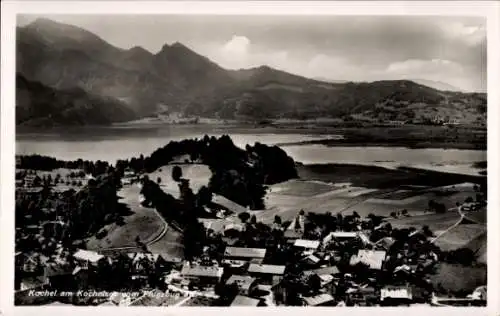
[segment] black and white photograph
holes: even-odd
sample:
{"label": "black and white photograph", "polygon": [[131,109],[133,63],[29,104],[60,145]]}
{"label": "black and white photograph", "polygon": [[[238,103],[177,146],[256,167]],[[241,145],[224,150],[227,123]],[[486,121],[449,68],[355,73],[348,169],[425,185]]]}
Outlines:
{"label": "black and white photograph", "polygon": [[487,115],[488,109],[487,17],[474,15],[359,15],[233,14],[48,14],[18,13],[15,17],[15,34],[11,34],[15,55],[15,105],[15,146],[15,189],[12,212],[14,251],[1,257],[13,261],[14,306],[278,307],[422,307],[486,307],[489,268],[487,219],[488,201]]}

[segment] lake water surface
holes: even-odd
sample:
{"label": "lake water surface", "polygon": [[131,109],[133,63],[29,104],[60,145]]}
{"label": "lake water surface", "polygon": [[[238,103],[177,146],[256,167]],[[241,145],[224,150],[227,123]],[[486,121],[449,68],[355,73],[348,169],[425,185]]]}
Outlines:
{"label": "lake water surface", "polygon": [[[180,126],[160,129],[123,129],[117,128],[75,129],[54,133],[20,133],[16,135],[16,154],[37,154],[50,156],[64,160],[75,160],[79,158],[86,160],[103,160],[115,163],[117,159],[123,159],[151,154],[154,150],[165,145],[170,141],[191,138],[202,138],[205,134],[217,136],[224,134],[229,134],[237,146],[244,147],[247,143],[252,145],[257,141],[266,144],[282,144],[328,138],[333,135],[321,135],[295,134],[248,132],[221,130],[199,126],[193,127]],[[443,171],[477,175],[480,170],[473,168],[472,163],[480,161],[486,161],[486,151],[476,150],[436,149],[411,149],[403,147],[331,147],[307,144],[309,145],[284,145],[280,146],[295,160],[305,164],[324,163],[341,163],[375,165],[391,168],[402,166],[408,166]]]}

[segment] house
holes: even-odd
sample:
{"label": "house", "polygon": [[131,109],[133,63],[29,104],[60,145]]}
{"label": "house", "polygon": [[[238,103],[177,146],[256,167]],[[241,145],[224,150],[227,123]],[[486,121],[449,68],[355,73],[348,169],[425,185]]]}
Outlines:
{"label": "house", "polygon": [[261,275],[259,274],[279,275],[283,275],[285,271],[285,266],[283,265],[258,264],[250,264],[248,270],[249,274],[254,274]]}
{"label": "house", "polygon": [[238,306],[255,307],[260,305],[260,300],[248,297],[247,296],[237,295],[234,299],[230,306]]}
{"label": "house", "polygon": [[387,251],[389,251],[389,250],[395,242],[395,240],[391,237],[384,237],[376,242],[375,245]]}
{"label": "house", "polygon": [[326,293],[323,293],[318,295],[309,297],[303,297],[303,302],[304,306],[334,306],[334,299],[331,295]]}
{"label": "house", "polygon": [[371,287],[362,287],[355,289],[356,288],[351,288],[346,291],[348,295],[351,302],[357,305],[367,305],[367,303],[372,302],[372,303],[378,300],[378,295],[377,297],[375,288]]}
{"label": "house", "polygon": [[266,249],[262,248],[252,248],[232,247],[226,247],[224,254],[224,259],[227,260],[245,261],[256,260],[261,262],[265,257],[266,253]]}
{"label": "house", "polygon": [[256,285],[256,278],[249,276],[235,275],[233,275],[227,280],[226,285],[236,284],[238,286],[239,292],[239,293],[243,295],[247,295],[247,296],[252,292]]}
{"label": "house", "polygon": [[347,240],[359,237],[357,232],[350,232],[336,231],[330,233],[323,239],[323,243],[326,244],[334,240]]}
{"label": "house", "polygon": [[48,280],[44,277],[43,276],[39,276],[37,277],[31,277],[23,278],[20,282],[19,288],[15,290],[17,291],[32,290],[40,290],[44,288],[47,284]]}
{"label": "house", "polygon": [[416,272],[408,265],[404,264],[395,268],[393,274],[397,277],[401,278],[405,278],[412,274],[410,273]]}
{"label": "house", "polygon": [[32,187],[36,185],[35,181],[38,175],[28,174],[24,177],[24,183],[25,187]]}
{"label": "house", "polygon": [[[243,224],[235,223],[229,223],[225,225],[224,225],[223,229],[224,231],[224,235],[227,236],[228,236],[239,233],[245,230],[245,228]],[[212,222],[208,222],[207,224],[212,224]],[[207,227],[207,229],[210,229],[212,227]]]}
{"label": "house", "polygon": [[181,270],[180,275],[184,280],[200,284],[209,286],[214,285],[219,282],[222,276],[223,272],[223,268],[216,266],[209,266],[191,265],[186,263]]}
{"label": "house", "polygon": [[467,295],[467,299],[468,298],[476,300],[481,300],[486,301],[487,297],[487,290],[486,286],[478,286],[472,293],[472,294]]}
{"label": "house", "polygon": [[302,259],[301,261],[308,265],[312,265],[313,266],[318,264],[321,260],[321,259],[316,256],[312,254],[310,254]]}
{"label": "house", "polygon": [[358,231],[358,236],[360,240],[361,240],[363,244],[368,245],[368,244],[372,244],[372,243],[369,238],[367,234],[364,232],[360,231],[359,233]]}
{"label": "house", "polygon": [[386,251],[376,250],[370,250],[360,249],[357,255],[353,255],[350,259],[350,265],[353,266],[359,263],[362,263],[368,265],[370,269],[375,270],[381,270],[386,257]]}
{"label": "house", "polygon": [[79,265],[84,268],[88,268],[90,266],[97,267],[100,263],[104,261],[105,257],[102,255],[94,251],[79,249],[73,255],[74,259],[78,262]]}
{"label": "house", "polygon": [[251,263],[248,268],[248,274],[259,279],[261,283],[274,285],[280,282],[281,278],[284,274],[286,266],[281,265],[257,264]]}
{"label": "house", "polygon": [[326,275],[330,275],[334,276],[339,274],[340,273],[339,269],[335,266],[327,266],[329,267],[324,267],[312,270],[303,271],[306,276],[311,275],[316,275],[321,276]]}
{"label": "house", "polygon": [[296,247],[301,248],[305,250],[315,250],[319,247],[320,243],[320,241],[314,240],[296,239],[298,240],[295,240],[294,245]]}
{"label": "house", "polygon": [[21,188],[16,188],[16,192],[17,196],[22,195],[30,196],[34,196],[38,195],[43,191],[43,187],[19,187]]}
{"label": "house", "polygon": [[413,300],[412,291],[411,287],[406,286],[387,286],[382,288],[380,294],[380,301],[385,305],[391,305],[408,304]]}

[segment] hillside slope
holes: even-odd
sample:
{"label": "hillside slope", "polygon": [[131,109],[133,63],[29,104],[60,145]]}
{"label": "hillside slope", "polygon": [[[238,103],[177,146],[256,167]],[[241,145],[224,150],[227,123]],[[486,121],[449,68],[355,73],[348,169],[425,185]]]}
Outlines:
{"label": "hillside slope", "polygon": [[16,124],[20,125],[37,126],[72,125],[100,125],[118,121],[124,121],[129,120],[135,116],[135,113],[125,105],[117,100],[89,94],[83,90],[78,88],[59,90],[48,87],[38,82],[29,81],[21,75],[17,75],[16,80]]}

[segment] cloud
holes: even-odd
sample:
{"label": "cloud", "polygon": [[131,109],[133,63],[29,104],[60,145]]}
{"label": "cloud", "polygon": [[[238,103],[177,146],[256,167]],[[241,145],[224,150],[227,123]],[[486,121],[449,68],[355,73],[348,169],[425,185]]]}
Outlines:
{"label": "cloud", "polygon": [[463,42],[467,45],[471,46],[475,46],[481,44],[485,40],[487,35],[485,26],[480,24],[476,25],[465,25],[464,23],[456,22],[451,23],[443,24],[442,29],[444,33],[448,38],[458,40]]}
{"label": "cloud", "polygon": [[445,74],[463,74],[463,67],[459,64],[450,60],[436,59],[428,60],[410,59],[400,62],[396,62],[392,63],[387,67],[386,72],[390,74],[407,75],[414,76],[415,74],[422,75]]}
{"label": "cloud", "polygon": [[317,77],[340,80],[362,80],[362,74],[367,72],[366,67],[361,67],[361,65],[356,65],[350,62],[347,58],[333,55],[317,54],[308,61],[305,68],[309,77]]}
{"label": "cloud", "polygon": [[234,35],[223,47],[222,49],[226,52],[230,54],[246,55],[248,52],[250,45],[250,41],[247,37]]}
{"label": "cloud", "polygon": [[225,42],[220,46],[216,45],[207,51],[207,55],[223,67],[234,69],[248,68],[266,65],[283,70],[291,71],[287,66],[289,63],[289,53],[285,50],[269,50],[252,43],[248,37],[240,35],[233,35],[232,38]]}

